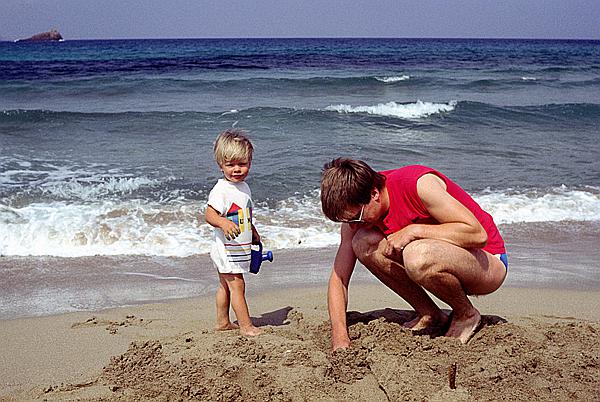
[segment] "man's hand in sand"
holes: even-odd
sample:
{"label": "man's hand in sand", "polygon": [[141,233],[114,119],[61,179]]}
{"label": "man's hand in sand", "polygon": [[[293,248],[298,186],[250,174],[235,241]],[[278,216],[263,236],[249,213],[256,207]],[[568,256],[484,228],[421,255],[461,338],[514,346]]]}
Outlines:
{"label": "man's hand in sand", "polygon": [[351,346],[351,342],[348,336],[332,336],[332,351],[334,352],[339,349],[346,349],[350,347]]}

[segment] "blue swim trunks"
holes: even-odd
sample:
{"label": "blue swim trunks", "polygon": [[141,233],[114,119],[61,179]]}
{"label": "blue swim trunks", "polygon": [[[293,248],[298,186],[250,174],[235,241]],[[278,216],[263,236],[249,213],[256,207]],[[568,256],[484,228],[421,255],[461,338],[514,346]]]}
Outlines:
{"label": "blue swim trunks", "polygon": [[508,258],[506,253],[502,253],[504,254],[496,254],[495,256],[499,258],[506,268],[508,271]]}

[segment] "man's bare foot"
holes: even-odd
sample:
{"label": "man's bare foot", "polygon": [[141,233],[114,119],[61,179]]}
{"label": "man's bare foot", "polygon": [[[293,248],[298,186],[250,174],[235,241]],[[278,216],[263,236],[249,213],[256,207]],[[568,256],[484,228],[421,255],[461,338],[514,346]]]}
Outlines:
{"label": "man's bare foot", "polygon": [[448,320],[448,316],[440,311],[440,314],[437,316],[428,315],[418,316],[412,320],[406,322],[402,324],[402,326],[409,329],[414,332],[427,330],[428,329],[440,328],[445,326]]}
{"label": "man's bare foot", "polygon": [[215,330],[218,331],[223,331],[239,329],[239,326],[236,324],[229,322],[230,323],[222,324],[218,324],[215,326]]}
{"label": "man's bare foot", "polygon": [[448,330],[445,335],[445,336],[459,339],[462,344],[466,344],[470,340],[480,327],[481,321],[481,315],[475,308],[471,313],[463,317],[458,317],[454,314],[452,321]]}
{"label": "man's bare foot", "polygon": [[244,327],[240,327],[240,333],[245,336],[255,336],[259,335],[263,333],[263,330],[259,328],[252,325],[253,326]]}

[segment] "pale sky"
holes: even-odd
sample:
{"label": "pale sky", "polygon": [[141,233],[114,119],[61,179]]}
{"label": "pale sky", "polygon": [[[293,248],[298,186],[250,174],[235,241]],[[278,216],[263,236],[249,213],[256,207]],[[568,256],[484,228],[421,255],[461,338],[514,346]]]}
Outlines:
{"label": "pale sky", "polygon": [[600,39],[600,0],[328,0],[217,0],[213,1],[193,0],[0,0],[0,40],[11,40],[26,37],[55,28],[67,39],[156,38],[222,38],[255,37],[396,37],[419,38],[542,38],[565,39]]}

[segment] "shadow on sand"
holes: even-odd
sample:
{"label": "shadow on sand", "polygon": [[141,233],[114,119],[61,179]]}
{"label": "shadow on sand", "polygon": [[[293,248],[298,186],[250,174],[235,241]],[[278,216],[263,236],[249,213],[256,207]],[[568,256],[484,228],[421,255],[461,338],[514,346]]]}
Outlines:
{"label": "shadow on sand", "polygon": [[271,312],[264,313],[259,317],[252,317],[252,321],[254,325],[258,327],[265,326],[278,326],[289,325],[290,322],[288,318],[288,313],[294,308],[287,306]]}
{"label": "shadow on sand", "polygon": [[[395,323],[402,325],[416,317],[416,313],[412,310],[402,310],[387,308],[365,312],[348,311],[347,316],[347,325],[349,326],[358,323],[366,324],[372,321],[383,318],[388,322]],[[432,337],[440,336],[446,333],[451,320],[449,319],[445,326],[436,328],[429,328],[422,331],[415,331],[414,335],[428,335]],[[485,326],[491,326],[504,323],[508,323],[506,319],[502,317],[493,315],[482,315],[482,320],[478,330]],[[451,318],[452,310],[442,310]]]}

